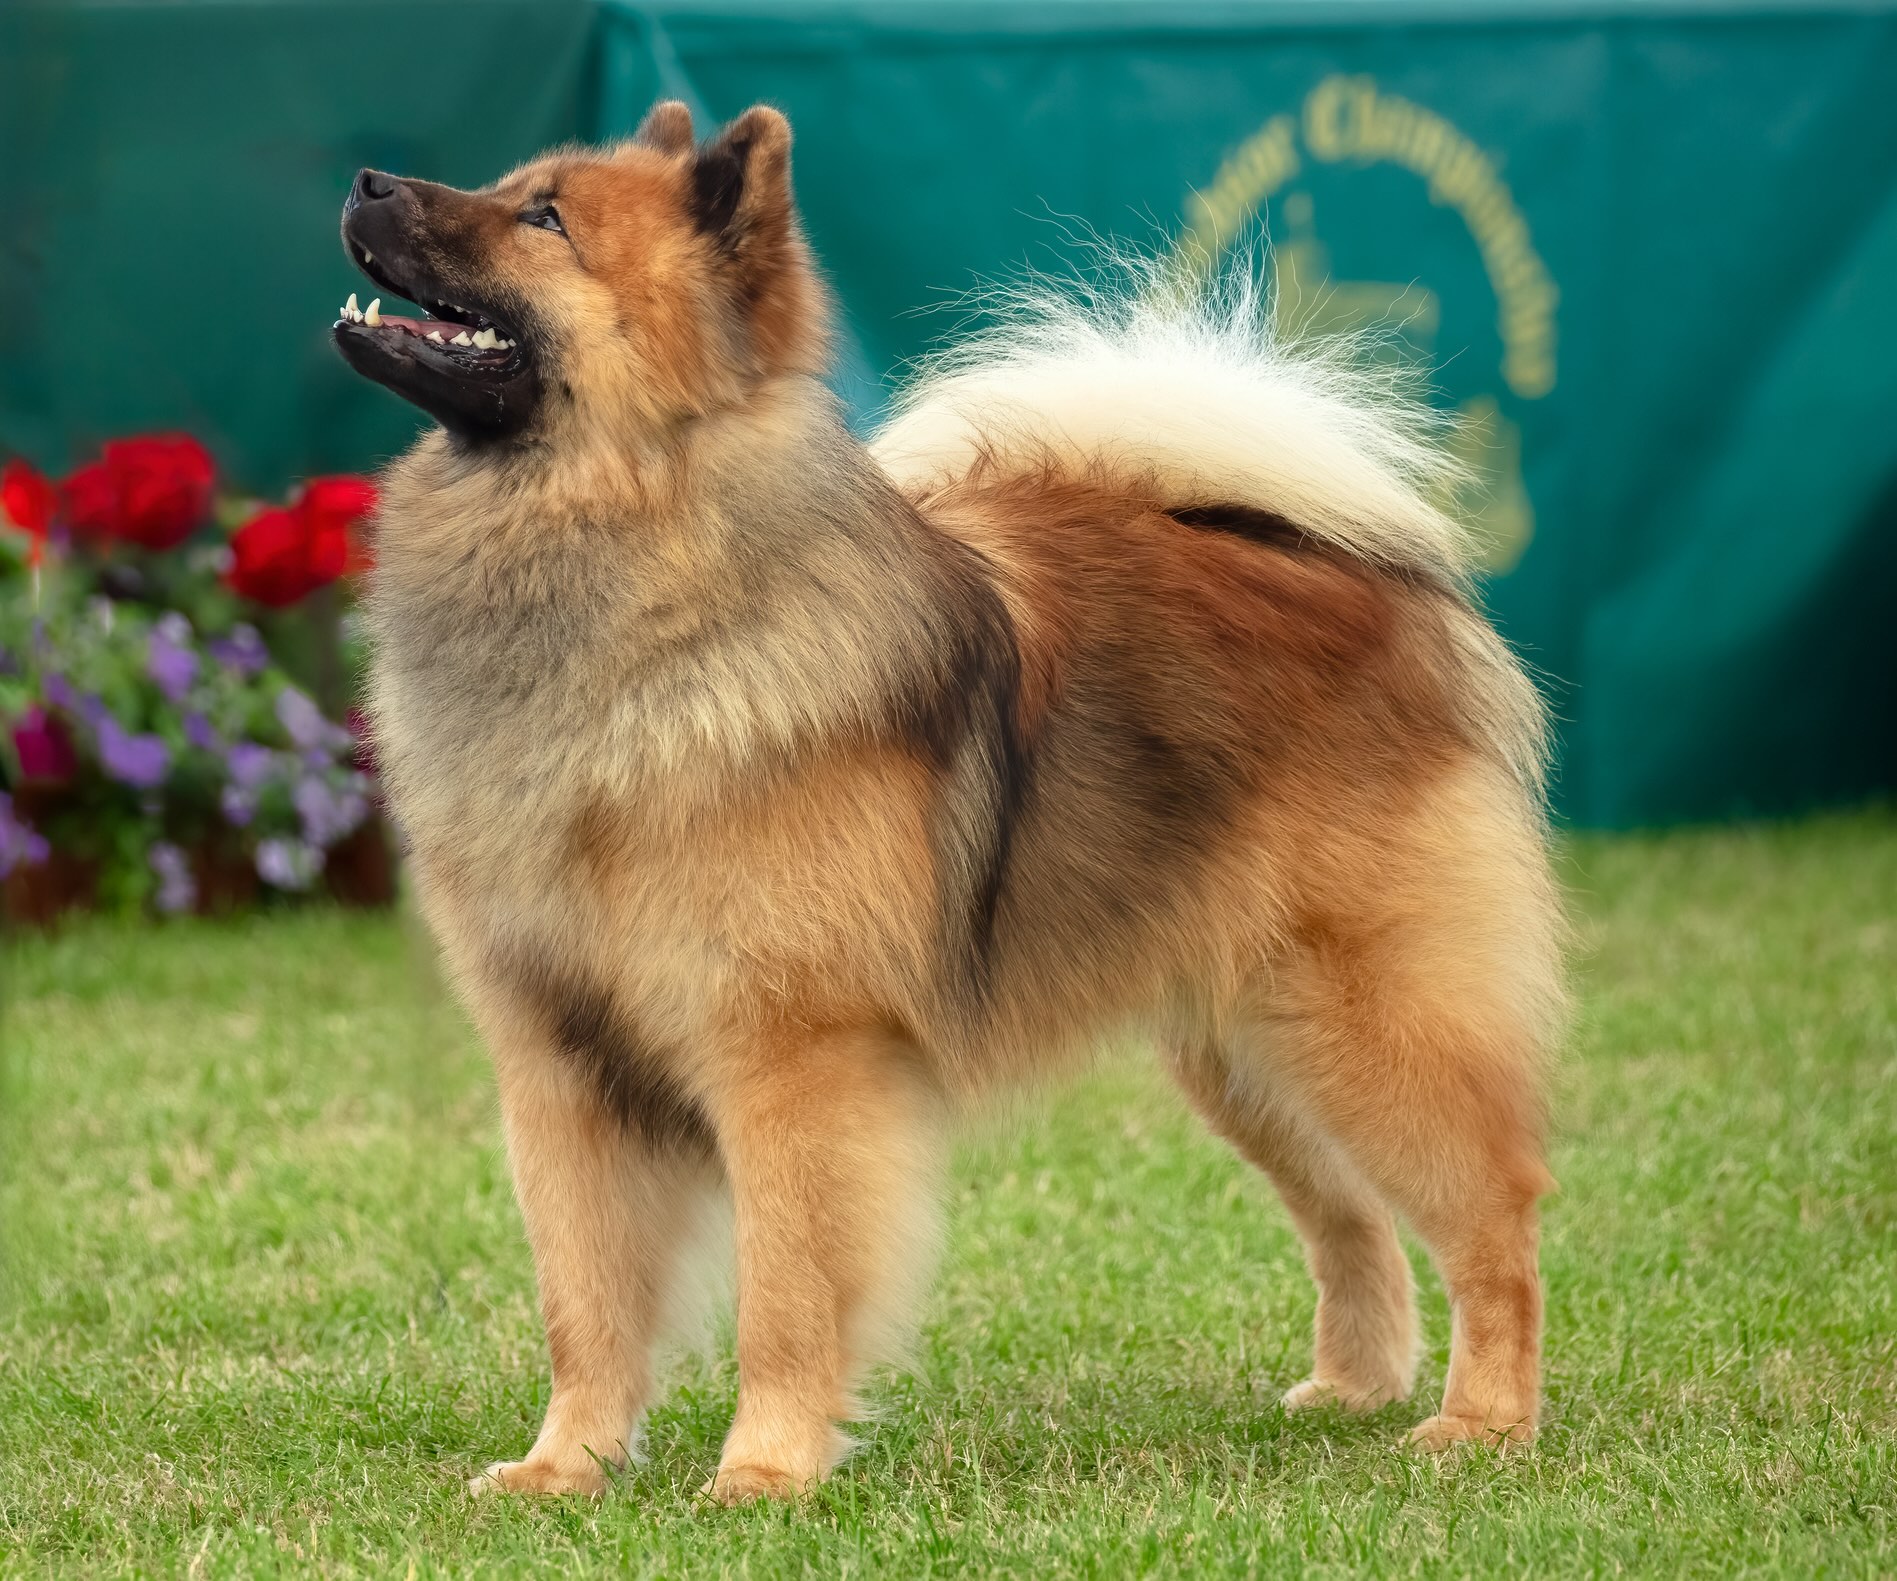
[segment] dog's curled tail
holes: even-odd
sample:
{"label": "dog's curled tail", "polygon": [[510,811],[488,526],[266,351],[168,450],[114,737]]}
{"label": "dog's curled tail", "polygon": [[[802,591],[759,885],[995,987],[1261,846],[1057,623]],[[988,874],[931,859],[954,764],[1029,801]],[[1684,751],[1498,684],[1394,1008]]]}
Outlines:
{"label": "dog's curled tail", "polygon": [[1440,506],[1465,480],[1441,442],[1446,420],[1419,400],[1414,380],[1358,335],[1295,343],[1281,335],[1253,258],[1242,255],[1221,270],[1193,271],[1170,261],[1110,256],[1109,285],[1015,287],[996,294],[994,324],[921,364],[871,447],[883,468],[912,499],[983,483],[1076,477],[1094,480],[1167,511],[1236,505],[1274,514],[1311,537],[1371,563],[1454,589],[1464,596],[1442,606],[1466,668],[1464,694],[1474,729],[1509,766],[1535,809],[1541,809],[1548,744],[1545,709],[1536,688],[1473,601],[1473,546],[1463,527]]}
{"label": "dog's curled tail", "polygon": [[1432,500],[1454,487],[1460,471],[1439,442],[1443,420],[1415,397],[1411,380],[1389,362],[1372,363],[1359,336],[1295,345],[1282,337],[1251,257],[1242,256],[1222,269],[1198,272],[1161,260],[1112,256],[1106,285],[1010,287],[993,293],[994,323],[921,364],[871,445],[884,470],[912,495],[985,477],[1079,473],[1106,481],[1168,510],[1214,505],[1247,507],[1276,514],[1311,536],[1369,560],[1463,585],[1471,560],[1464,530]]}

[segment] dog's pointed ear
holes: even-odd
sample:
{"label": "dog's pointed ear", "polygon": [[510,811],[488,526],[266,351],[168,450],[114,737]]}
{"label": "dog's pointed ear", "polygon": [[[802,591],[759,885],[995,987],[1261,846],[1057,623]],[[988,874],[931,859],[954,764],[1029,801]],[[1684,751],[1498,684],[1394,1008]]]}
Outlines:
{"label": "dog's pointed ear", "polygon": [[757,105],[738,116],[698,153],[693,172],[692,195],[694,217],[699,228],[733,251],[740,250],[753,237],[777,239],[794,225],[790,177],[791,130],[787,119],[772,107]]}
{"label": "dog's pointed ear", "polygon": [[768,106],[755,106],[730,123],[695,155],[687,190],[693,222],[717,251],[721,265],[714,273],[723,281],[734,321],[742,327],[758,373],[821,373],[827,364],[827,297],[812,261],[796,213],[790,178],[791,129],[784,115]]}
{"label": "dog's pointed ear", "polygon": [[664,99],[651,107],[634,134],[633,141],[668,154],[690,153],[695,143],[694,127],[690,110],[682,101]]}

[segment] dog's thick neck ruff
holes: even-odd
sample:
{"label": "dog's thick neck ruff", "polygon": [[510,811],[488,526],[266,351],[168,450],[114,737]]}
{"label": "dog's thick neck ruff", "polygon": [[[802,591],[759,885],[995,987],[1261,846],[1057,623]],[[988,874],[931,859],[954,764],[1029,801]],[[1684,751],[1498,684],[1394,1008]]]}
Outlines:
{"label": "dog's thick neck ruff", "polygon": [[[384,535],[368,597],[387,697],[424,755],[492,753],[491,736],[517,739],[547,785],[570,765],[591,783],[605,774],[619,791],[675,778],[669,795],[696,805],[747,770],[764,772],[841,732],[871,729],[890,698],[921,687],[933,672],[941,611],[931,606],[951,561],[962,585],[975,579],[973,557],[929,531],[843,427],[833,397],[810,379],[776,379],[743,410],[693,420],[656,453],[566,458],[542,446],[475,449],[428,442],[387,473]],[[549,754],[549,734],[573,747]]]}

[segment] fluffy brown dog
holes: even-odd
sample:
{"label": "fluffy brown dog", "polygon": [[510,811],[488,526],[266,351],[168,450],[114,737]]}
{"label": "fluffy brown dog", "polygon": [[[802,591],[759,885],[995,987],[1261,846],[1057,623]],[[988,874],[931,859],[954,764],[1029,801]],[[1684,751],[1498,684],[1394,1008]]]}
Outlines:
{"label": "fluffy brown dog", "polygon": [[1538,1068],[1560,1015],[1559,919],[1544,852],[1537,696],[1467,596],[1459,531],[1424,498],[1440,466],[1410,411],[1338,364],[1281,348],[1242,285],[1189,293],[1161,272],[1124,300],[1034,306],[924,375],[870,448],[850,437],[825,386],[825,299],[792,207],[786,120],[757,107],[699,147],[683,106],[662,104],[623,147],[549,155],[474,193],[363,172],[343,220],[348,253],[379,285],[433,310],[422,320],[346,312],[334,331],[344,356],[442,421],[388,472],[371,593],[375,731],[424,909],[491,1050],[552,1353],[553,1399],[534,1448],[476,1482],[542,1493],[602,1487],[601,1461],[623,1461],[652,1388],[651,1355],[707,1200],[730,1194],[737,1234],[740,1401],[711,1491],[726,1502],[806,1489],[844,1453],[855,1382],[901,1326],[931,1244],[945,1121],[974,1094],[1072,1065],[1114,1031],[1147,1033],[1204,1120],[1275,1181],[1304,1237],[1320,1292],[1313,1373],[1285,1402],[1369,1407],[1409,1393],[1417,1354],[1411,1280],[1392,1215],[1408,1218],[1440,1262],[1455,1312],[1446,1400],[1414,1440],[1525,1439],[1537,1420],[1540,1309],[1536,1200],[1546,1190]]}

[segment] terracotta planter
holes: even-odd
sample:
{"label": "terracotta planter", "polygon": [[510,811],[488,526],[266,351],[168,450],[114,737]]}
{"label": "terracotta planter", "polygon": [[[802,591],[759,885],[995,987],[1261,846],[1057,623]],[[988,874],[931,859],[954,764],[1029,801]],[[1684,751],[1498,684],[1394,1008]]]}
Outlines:
{"label": "terracotta planter", "polygon": [[101,864],[96,860],[76,857],[55,848],[43,863],[17,867],[7,877],[3,886],[5,916],[10,924],[42,928],[51,926],[68,911],[91,909],[96,903]]}
{"label": "terracotta planter", "polygon": [[242,846],[230,841],[212,840],[193,847],[188,854],[196,892],[194,913],[201,916],[221,916],[246,909],[255,902],[260,882],[252,859]]}
{"label": "terracotta planter", "polygon": [[[54,848],[44,863],[16,868],[0,886],[0,913],[13,925],[45,928],[67,911],[90,909],[96,904],[102,863]],[[376,909],[393,905],[398,895],[399,867],[389,824],[376,812],[352,835],[328,851],[323,873],[324,889],[338,904]],[[223,916],[254,906],[261,886],[252,855],[234,839],[212,839],[189,848],[188,858],[196,892],[193,910],[200,916]],[[21,814],[42,814],[58,802],[63,792],[57,788],[30,786],[15,792]]]}
{"label": "terracotta planter", "polygon": [[325,884],[331,897],[343,905],[361,907],[387,907],[394,903],[397,893],[397,865],[387,822],[376,812],[351,835],[328,851],[324,869]]}
{"label": "terracotta planter", "polygon": [[[102,865],[98,859],[77,856],[55,847],[44,862],[16,867],[3,883],[4,915],[10,923],[33,927],[50,927],[64,912],[92,909],[96,904]],[[68,807],[71,791],[63,781],[32,777],[16,786],[12,794],[16,813],[27,823],[43,830],[51,817]]]}

